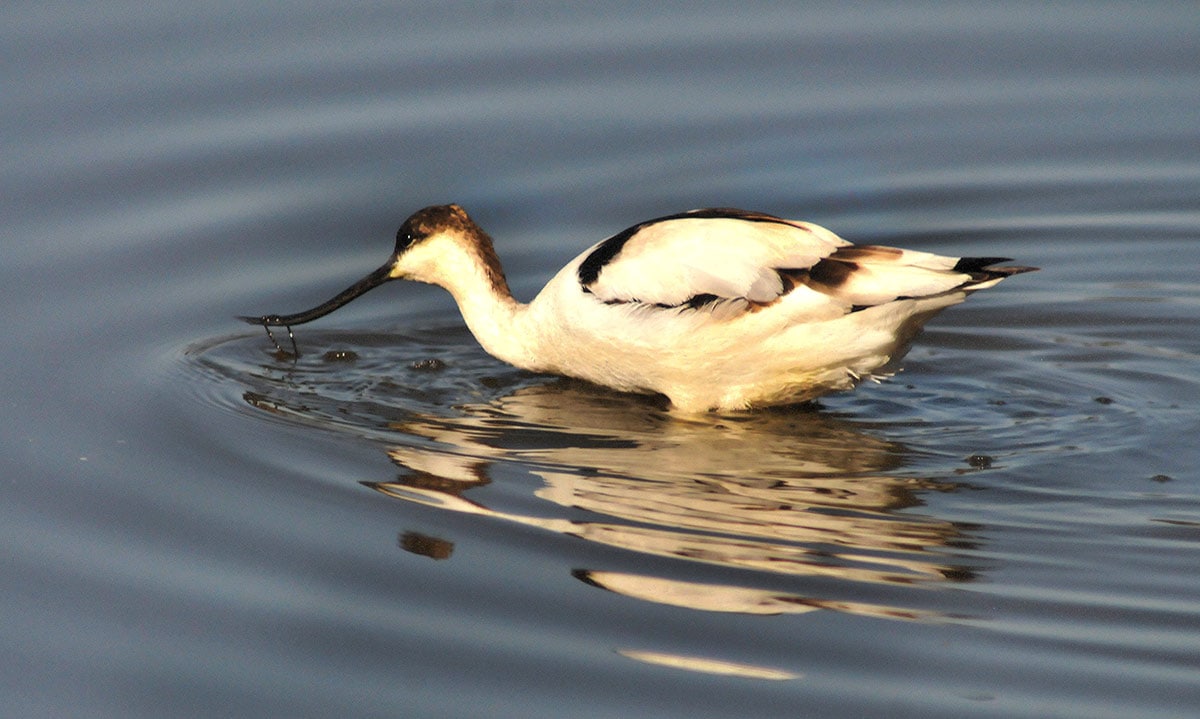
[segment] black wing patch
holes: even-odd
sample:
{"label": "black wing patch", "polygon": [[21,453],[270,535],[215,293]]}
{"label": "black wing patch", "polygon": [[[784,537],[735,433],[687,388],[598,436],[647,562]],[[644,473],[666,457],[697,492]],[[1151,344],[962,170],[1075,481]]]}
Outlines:
{"label": "black wing patch", "polygon": [[641,230],[653,224],[674,220],[691,218],[698,219],[735,219],[754,222],[771,222],[783,224],[794,224],[784,219],[763,213],[730,208],[704,208],[657,218],[643,222],[628,228],[605,240],[585,258],[578,269],[577,277],[585,292],[589,291],[587,287],[597,281],[603,268],[615,259],[629,240]]}

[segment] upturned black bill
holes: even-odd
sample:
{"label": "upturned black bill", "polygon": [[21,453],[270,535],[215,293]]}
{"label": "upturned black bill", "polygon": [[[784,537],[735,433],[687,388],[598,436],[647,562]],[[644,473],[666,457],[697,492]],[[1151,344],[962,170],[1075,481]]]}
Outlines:
{"label": "upturned black bill", "polygon": [[348,303],[370,290],[392,279],[390,275],[393,263],[389,262],[374,271],[328,301],[308,310],[288,315],[239,316],[238,318],[248,323],[266,326],[283,326],[287,327],[306,323],[328,314]]}

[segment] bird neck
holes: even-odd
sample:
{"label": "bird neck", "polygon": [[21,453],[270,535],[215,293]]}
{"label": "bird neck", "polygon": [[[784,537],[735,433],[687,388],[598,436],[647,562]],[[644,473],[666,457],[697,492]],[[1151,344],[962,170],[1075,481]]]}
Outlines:
{"label": "bird neck", "polygon": [[450,292],[457,304],[466,324],[481,346],[491,355],[506,362],[525,369],[537,369],[538,335],[528,305],[518,301],[513,297],[497,261],[487,257],[484,262],[467,262],[462,271],[438,283]]}

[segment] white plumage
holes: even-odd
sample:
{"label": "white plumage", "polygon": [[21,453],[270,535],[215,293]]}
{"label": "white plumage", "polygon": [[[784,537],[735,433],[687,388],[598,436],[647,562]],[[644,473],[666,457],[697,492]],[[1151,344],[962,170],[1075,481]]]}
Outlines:
{"label": "white plumage", "polygon": [[991,286],[1008,276],[1036,268],[991,266],[1005,258],[956,258],[874,245],[855,246],[817,225],[732,209],[697,210],[641,223],[591,247],[565,266],[528,305],[511,296],[490,238],[456,205],[428,207],[412,215],[398,231],[395,251],[386,264],[333,299],[304,313],[241,318],[268,327],[300,324],[320,317],[389,279],[408,279],[440,285],[452,294],[476,339],[495,357],[525,369],[576,377],[620,390],[665,394],[679,411],[730,410],[804,401],[833,390],[848,389],[864,378],[889,374],[925,321],[944,308],[962,301],[969,292]]}

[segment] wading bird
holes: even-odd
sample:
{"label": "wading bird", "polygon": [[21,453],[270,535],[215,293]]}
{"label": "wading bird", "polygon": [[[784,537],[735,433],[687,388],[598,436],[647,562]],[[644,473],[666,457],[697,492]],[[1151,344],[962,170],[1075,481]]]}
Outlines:
{"label": "wading bird", "polygon": [[442,286],[453,296],[470,331],[486,351],[500,360],[530,371],[575,377],[622,391],[661,393],[680,411],[731,410],[801,402],[835,390],[850,389],[863,379],[889,376],[923,324],[937,312],[1009,276],[1037,268],[995,265],[1008,259],[995,257],[957,258],[876,245],[853,245],[818,225],[735,209],[700,209],[639,223],[589,248],[565,266],[528,305],[513,299],[490,237],[457,205],[425,207],[408,218],[397,232],[395,250],[384,265],[328,301],[303,313],[239,318],[266,327],[299,325],[323,316],[391,279],[408,279]]}

